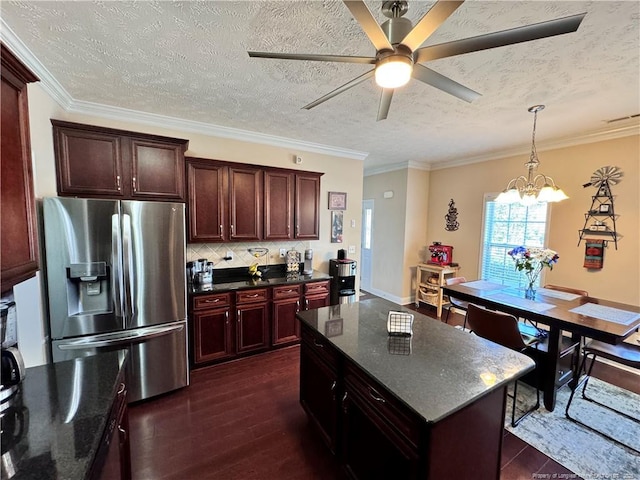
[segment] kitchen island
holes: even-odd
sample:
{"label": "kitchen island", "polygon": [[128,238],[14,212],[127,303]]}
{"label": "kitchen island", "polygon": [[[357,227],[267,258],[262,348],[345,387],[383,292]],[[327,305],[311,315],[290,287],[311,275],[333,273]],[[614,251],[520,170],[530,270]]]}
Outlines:
{"label": "kitchen island", "polygon": [[389,337],[386,329],[388,311],[409,311],[383,299],[372,299],[355,303],[331,306],[298,313],[302,328],[300,379],[300,402],[332,452],[339,458],[351,478],[413,478],[430,479],[499,478],[507,385],[533,369],[535,363],[526,356],[414,312],[413,336],[409,337]]}
{"label": "kitchen island", "polygon": [[2,411],[2,477],[14,480],[79,479],[107,479],[130,478],[130,465],[126,397],[124,378],[126,351],[111,351],[88,357],[65,361],[26,369],[25,377],[18,392],[10,401],[9,406]]}

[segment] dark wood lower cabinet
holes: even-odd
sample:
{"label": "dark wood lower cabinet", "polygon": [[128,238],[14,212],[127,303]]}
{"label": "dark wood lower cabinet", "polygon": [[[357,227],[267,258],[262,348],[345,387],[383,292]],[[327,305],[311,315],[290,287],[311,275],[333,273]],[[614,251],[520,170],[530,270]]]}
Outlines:
{"label": "dark wood lower cabinet", "polygon": [[428,422],[376,380],[368,375],[359,365],[332,346],[328,339],[302,322],[301,331],[302,337],[300,355],[300,403],[332,453],[336,455],[348,477],[356,479],[429,479],[470,478],[499,479],[506,397],[506,387],[499,388],[457,411],[435,422]]}
{"label": "dark wood lower cabinet", "polygon": [[265,349],[269,346],[268,325],[268,304],[265,302],[254,304],[237,306],[236,319],[236,345],[238,354],[252,351]]}
{"label": "dark wood lower cabinet", "polygon": [[351,477],[364,479],[375,478],[390,478],[405,479],[418,478],[419,456],[415,447],[409,446],[404,438],[397,434],[384,418],[380,417],[371,406],[369,401],[360,397],[347,385],[343,399],[342,406],[343,417],[342,422],[342,458],[346,471]]}
{"label": "dark wood lower cabinet", "polygon": [[193,331],[193,338],[196,339],[193,343],[193,351],[194,363],[198,363],[234,357],[235,353],[233,346],[232,333],[230,321],[230,306],[195,313],[192,315]]}
{"label": "dark wood lower cabinet", "polygon": [[317,342],[315,338],[307,334],[303,336],[302,342],[304,346],[300,353],[300,403],[307,413],[311,422],[315,426],[321,437],[332,453],[336,454],[338,450],[337,424],[339,404],[339,397],[341,393],[338,389],[337,365],[335,356],[327,349],[331,348],[325,344]]}

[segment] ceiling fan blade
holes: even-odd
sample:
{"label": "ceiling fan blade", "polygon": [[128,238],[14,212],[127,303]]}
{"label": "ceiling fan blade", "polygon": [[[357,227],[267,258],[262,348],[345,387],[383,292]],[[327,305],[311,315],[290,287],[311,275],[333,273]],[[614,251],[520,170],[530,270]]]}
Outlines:
{"label": "ceiling fan blade", "polygon": [[381,90],[382,92],[379,107],[377,118],[377,121],[383,120],[387,118],[390,106],[394,91],[394,89],[385,89],[387,88]]}
{"label": "ceiling fan blade", "polygon": [[530,41],[573,32],[577,30],[586,13],[576,15],[511,29],[478,36],[421,48],[415,51],[416,62],[423,62],[473,52]]}
{"label": "ceiling fan blade", "polygon": [[361,83],[374,75],[375,70],[371,70],[359,76],[334,90],[320,98],[301,108],[309,110],[314,107],[326,101],[351,88]]}
{"label": "ceiling fan blade", "polygon": [[458,83],[453,80],[434,71],[420,64],[414,64],[413,77],[421,81],[463,100],[470,103],[482,95]]}
{"label": "ceiling fan blade", "polygon": [[366,5],[363,0],[344,0],[345,4],[350,11],[352,15],[358,22],[365,33],[378,51],[386,49],[389,50],[393,50],[393,47],[374,17]]}
{"label": "ceiling fan blade", "polygon": [[446,1],[440,0],[425,14],[400,43],[406,46],[412,51],[416,50],[450,15],[454,13],[457,8],[465,1]]}
{"label": "ceiling fan blade", "polygon": [[247,51],[249,57],[256,58],[282,59],[289,60],[302,60],[313,61],[336,62],[350,63],[371,64],[375,64],[376,60],[375,57],[349,56],[333,55],[311,54],[274,53],[268,52]]}

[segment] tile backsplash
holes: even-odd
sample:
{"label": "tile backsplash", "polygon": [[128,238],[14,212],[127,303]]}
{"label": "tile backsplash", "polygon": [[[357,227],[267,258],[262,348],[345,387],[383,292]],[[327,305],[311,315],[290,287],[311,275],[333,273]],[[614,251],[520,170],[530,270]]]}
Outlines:
{"label": "tile backsplash", "polygon": [[[285,251],[296,250],[301,253],[301,258],[304,259],[304,253],[305,249],[309,248],[309,242],[293,241],[288,242],[257,242],[235,243],[187,244],[186,253],[187,262],[205,258],[214,263],[214,269],[241,267],[250,265],[257,260],[261,266],[268,265],[281,264],[285,264],[285,259],[280,257],[279,249],[285,249]],[[250,248],[257,248],[259,247],[269,249],[267,255],[256,259],[249,251]],[[233,260],[224,260],[224,258],[229,251],[233,253]]]}

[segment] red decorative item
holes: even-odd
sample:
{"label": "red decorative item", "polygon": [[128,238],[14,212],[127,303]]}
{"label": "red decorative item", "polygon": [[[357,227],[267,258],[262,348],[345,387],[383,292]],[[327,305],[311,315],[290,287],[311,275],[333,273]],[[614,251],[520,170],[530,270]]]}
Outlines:
{"label": "red decorative item", "polygon": [[439,242],[435,242],[428,247],[430,254],[429,264],[433,264],[443,266],[450,265],[453,260],[452,256],[453,246],[443,245]]}
{"label": "red decorative item", "polygon": [[584,268],[591,269],[603,269],[603,256],[604,252],[605,240],[593,239],[585,239],[586,248],[585,249],[585,255]]}

